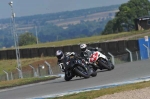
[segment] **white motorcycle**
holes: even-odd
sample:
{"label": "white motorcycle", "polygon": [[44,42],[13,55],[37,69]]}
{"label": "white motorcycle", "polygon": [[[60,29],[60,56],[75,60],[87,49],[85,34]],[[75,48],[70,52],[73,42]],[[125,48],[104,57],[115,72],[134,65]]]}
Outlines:
{"label": "white motorcycle", "polygon": [[90,57],[89,58],[89,63],[92,64],[93,64],[95,70],[100,69],[100,70],[104,69],[113,70],[115,66],[112,64],[111,60],[106,57],[105,55],[98,51],[93,51]]}

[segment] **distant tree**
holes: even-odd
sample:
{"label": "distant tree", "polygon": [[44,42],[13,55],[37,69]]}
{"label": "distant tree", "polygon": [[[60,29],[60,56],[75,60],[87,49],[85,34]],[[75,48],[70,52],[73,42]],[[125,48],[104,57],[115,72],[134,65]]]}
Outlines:
{"label": "distant tree", "polygon": [[134,19],[140,17],[148,15],[148,11],[150,10],[150,2],[147,0],[131,0],[126,3],[122,4],[119,8],[119,12],[117,12],[114,19],[108,22],[102,34],[107,34],[119,32],[134,30]]}
{"label": "distant tree", "polygon": [[26,32],[28,33],[24,33],[19,36],[19,46],[28,45],[32,44],[36,44],[36,38],[32,33]]}
{"label": "distant tree", "polygon": [[[52,24],[49,24],[44,27],[42,27],[40,33],[39,31],[39,35],[38,35],[41,42],[47,42],[56,41],[57,40],[59,35],[61,35],[61,34],[63,30],[62,28]],[[58,38],[61,39],[61,36]]]}

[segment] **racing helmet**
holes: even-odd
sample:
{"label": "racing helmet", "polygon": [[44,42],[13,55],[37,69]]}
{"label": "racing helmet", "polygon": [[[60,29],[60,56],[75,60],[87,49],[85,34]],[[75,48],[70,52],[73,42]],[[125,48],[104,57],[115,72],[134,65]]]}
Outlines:
{"label": "racing helmet", "polygon": [[56,57],[60,60],[62,60],[64,57],[64,55],[62,51],[61,50],[57,50],[56,53]]}
{"label": "racing helmet", "polygon": [[80,47],[81,51],[85,51],[87,49],[87,45],[85,44],[81,44]]}

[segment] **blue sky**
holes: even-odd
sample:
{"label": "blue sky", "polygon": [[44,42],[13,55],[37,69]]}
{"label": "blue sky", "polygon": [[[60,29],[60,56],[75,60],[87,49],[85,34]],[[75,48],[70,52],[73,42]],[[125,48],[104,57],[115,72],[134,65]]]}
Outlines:
{"label": "blue sky", "polygon": [[[12,0],[13,4],[14,13],[15,12],[17,17],[23,16],[27,16],[32,15],[39,14],[52,13],[64,11],[70,11],[74,10],[90,8],[95,7],[99,7],[112,5],[125,3],[129,1],[130,0]],[[8,4],[11,0],[1,0],[0,5],[0,19],[5,18],[9,18],[11,15],[11,8]]]}

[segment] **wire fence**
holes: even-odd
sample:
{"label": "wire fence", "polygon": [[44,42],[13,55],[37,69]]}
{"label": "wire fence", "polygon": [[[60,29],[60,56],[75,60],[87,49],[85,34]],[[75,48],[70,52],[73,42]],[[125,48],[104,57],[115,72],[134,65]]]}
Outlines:
{"label": "wire fence", "polygon": [[[22,72],[23,78],[24,78],[39,77],[51,75],[56,75],[60,73],[61,73],[61,71],[59,67],[57,66],[52,66],[47,62],[45,63],[44,63],[41,65],[34,67],[31,68],[27,70],[28,69],[24,70],[22,68]],[[4,72],[4,74],[1,74],[0,77],[0,81],[4,81],[9,80],[19,79],[20,77],[20,73],[20,72],[16,70],[18,69],[15,70],[11,72]]]}
{"label": "wire fence", "polygon": [[134,51],[136,52],[132,52],[132,57],[130,57],[130,55],[131,54],[127,53],[120,55],[115,56],[115,64],[120,64],[128,62],[131,62],[131,58],[132,58],[132,61],[137,61],[142,59],[140,59],[140,55],[139,51]]}
{"label": "wire fence", "polygon": [[[45,64],[40,65],[35,68],[35,67],[32,68],[28,70],[22,70],[22,72],[23,78],[38,77],[52,75],[56,75],[62,73],[59,67],[60,66],[52,66],[47,62],[45,62]],[[132,61],[136,61],[141,60],[140,56],[139,51],[135,51],[134,53],[133,51],[131,56],[129,53],[127,53],[120,55],[114,56],[114,61],[115,65],[118,64],[126,63],[127,62],[131,62],[131,57],[132,59]],[[4,81],[9,80],[18,79],[20,78],[19,73],[17,70],[15,71],[9,72],[3,73],[5,74],[0,75],[0,81]]]}

